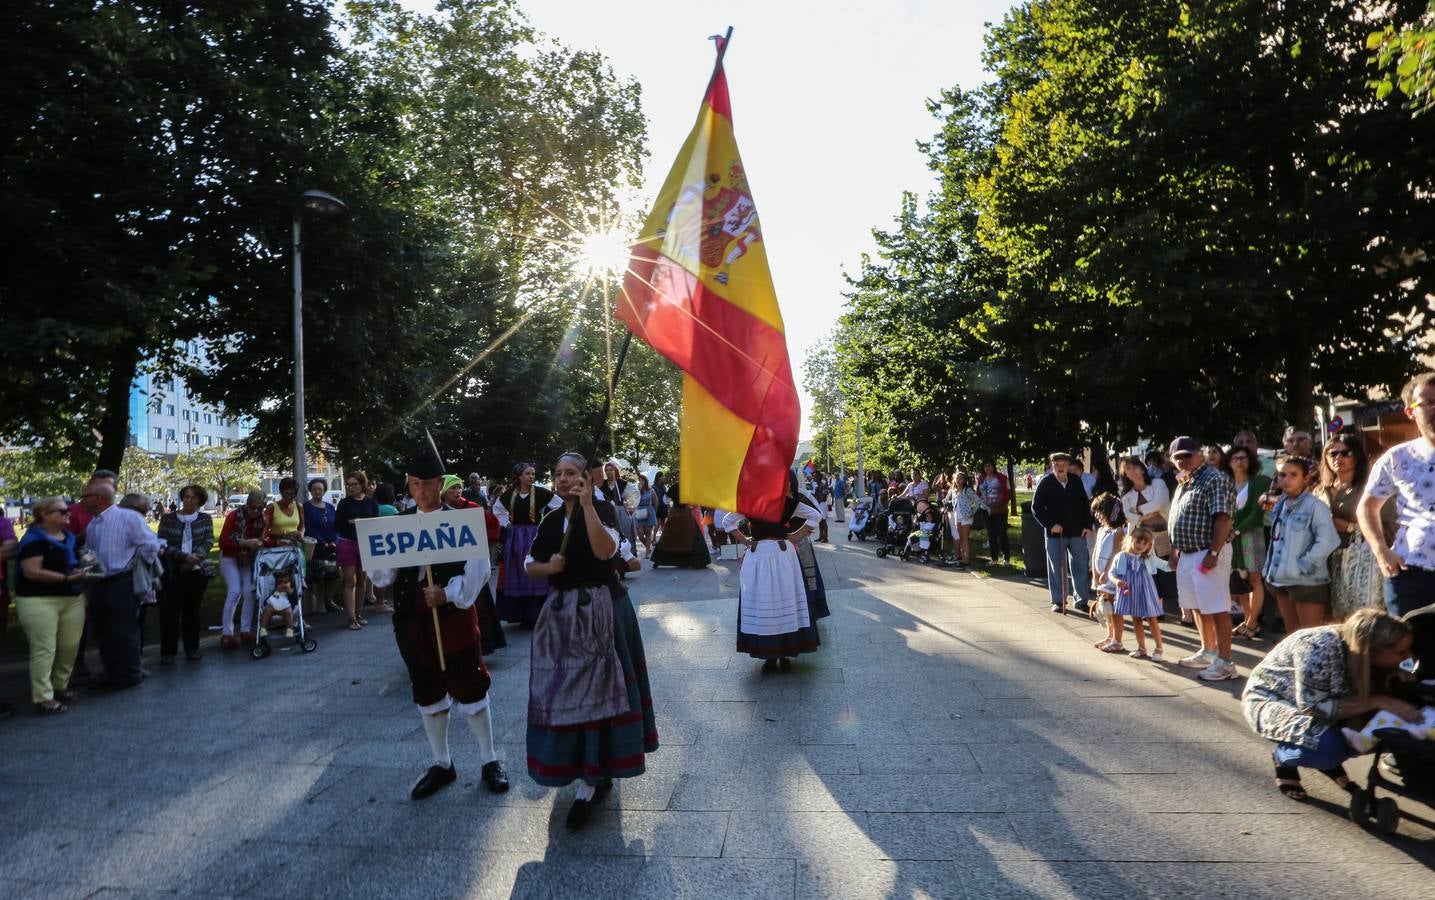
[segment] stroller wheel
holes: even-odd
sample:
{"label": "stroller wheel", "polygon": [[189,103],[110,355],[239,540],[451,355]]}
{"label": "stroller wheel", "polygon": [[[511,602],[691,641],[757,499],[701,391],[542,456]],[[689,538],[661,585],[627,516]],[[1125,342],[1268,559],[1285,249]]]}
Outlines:
{"label": "stroller wheel", "polygon": [[252,648],[251,652],[253,659],[262,659],[271,654],[271,648],[267,640],[260,640]]}
{"label": "stroller wheel", "polygon": [[1348,814],[1352,822],[1362,827],[1366,827],[1370,824],[1372,816],[1372,805],[1371,794],[1364,789],[1356,788],[1351,791],[1350,796]]}
{"label": "stroller wheel", "polygon": [[1400,811],[1395,799],[1388,797],[1378,798],[1374,803],[1376,823],[1383,833],[1392,834],[1398,830],[1400,818]]}
{"label": "stroller wheel", "polygon": [[305,653],[311,653],[316,649],[317,645],[316,641],[311,638],[304,638],[300,644],[301,650]]}
{"label": "stroller wheel", "polygon": [[879,546],[876,551],[877,558],[885,558],[888,554],[888,548],[885,546]]}
{"label": "stroller wheel", "polygon": [[847,534],[847,539],[850,543],[853,539],[853,535],[851,531],[850,530]]}

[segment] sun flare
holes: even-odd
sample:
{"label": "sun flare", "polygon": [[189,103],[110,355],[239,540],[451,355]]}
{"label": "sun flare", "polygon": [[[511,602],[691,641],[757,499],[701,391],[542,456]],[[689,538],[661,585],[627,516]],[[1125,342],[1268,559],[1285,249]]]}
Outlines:
{"label": "sun flare", "polygon": [[626,271],[628,258],[630,254],[629,243],[621,233],[610,231],[600,231],[588,235],[580,239],[576,255],[576,263],[583,275],[617,274]]}

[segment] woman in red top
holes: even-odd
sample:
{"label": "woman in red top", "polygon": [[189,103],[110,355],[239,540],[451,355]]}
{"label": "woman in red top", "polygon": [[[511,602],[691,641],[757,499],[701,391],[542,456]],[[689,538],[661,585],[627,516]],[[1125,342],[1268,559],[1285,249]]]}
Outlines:
{"label": "woman in red top", "polygon": [[[506,645],[506,637],[503,631],[490,585],[485,582],[475,603],[480,633],[481,651],[485,656]],[[468,499],[463,496],[463,483],[456,475],[446,475],[443,483],[442,496],[443,503],[455,509],[480,508],[484,510],[486,527],[490,545],[496,540],[502,528],[496,516],[486,505]]]}
{"label": "woman in red top", "polygon": [[1010,566],[1010,552],[1007,514],[1011,496],[1010,486],[1005,476],[998,471],[994,461],[988,460],[984,464],[976,486],[977,492],[987,511],[987,528],[992,565],[996,564],[1000,556],[1006,564]]}
{"label": "woman in red top", "polygon": [[[218,540],[221,552],[220,567],[227,589],[222,621],[221,647],[230,648],[255,641],[253,633],[247,630],[254,617],[256,598],[253,574],[254,552],[264,545],[266,526],[266,495],[260,490],[251,490],[245,504],[230,511],[225,518]],[[242,598],[241,631],[238,640],[234,634],[234,613]]]}

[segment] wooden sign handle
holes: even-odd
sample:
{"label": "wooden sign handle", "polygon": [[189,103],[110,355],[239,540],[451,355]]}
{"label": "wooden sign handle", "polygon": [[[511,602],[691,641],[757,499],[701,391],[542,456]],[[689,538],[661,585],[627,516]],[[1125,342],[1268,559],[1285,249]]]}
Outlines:
{"label": "wooden sign handle", "polygon": [[[430,607],[438,652],[441,671],[446,672],[446,662],[443,645],[443,641],[437,607]],[[428,587],[434,587],[434,583],[431,566],[425,565],[425,571]]]}

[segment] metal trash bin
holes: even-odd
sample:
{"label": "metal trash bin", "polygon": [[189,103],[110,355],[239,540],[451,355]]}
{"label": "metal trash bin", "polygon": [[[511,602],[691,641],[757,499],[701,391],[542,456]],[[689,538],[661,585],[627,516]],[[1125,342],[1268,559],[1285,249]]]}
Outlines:
{"label": "metal trash bin", "polygon": [[1029,578],[1045,579],[1047,570],[1046,561],[1046,537],[1044,528],[1036,521],[1031,511],[1031,501],[1021,503],[1021,537],[1024,561],[1024,575]]}

